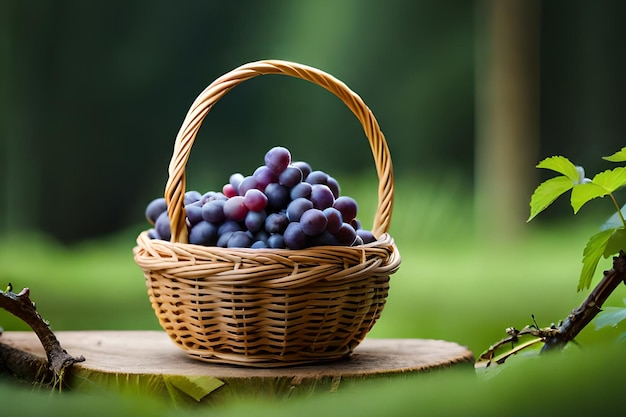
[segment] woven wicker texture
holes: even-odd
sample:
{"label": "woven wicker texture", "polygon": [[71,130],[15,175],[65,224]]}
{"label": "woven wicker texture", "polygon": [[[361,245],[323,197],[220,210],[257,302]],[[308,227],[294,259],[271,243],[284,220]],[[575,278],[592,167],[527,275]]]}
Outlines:
{"label": "woven wicker texture", "polygon": [[[262,367],[281,366],[337,359],[347,356],[361,342],[380,316],[388,293],[390,275],[398,269],[401,259],[393,240],[388,234],[394,195],[392,164],[386,141],[374,116],[358,95],[337,79],[317,69],[292,62],[268,60],[245,64],[216,79],[194,101],[176,138],[165,193],[172,233],[171,242],[150,239],[145,231],[138,236],[134,260],[144,271],[151,303],[160,324],[177,345],[190,355],[200,360]],[[218,100],[243,81],[265,74],[282,74],[306,80],[325,88],[341,99],[360,121],[371,147],[379,180],[377,209],[372,230],[379,240],[370,244],[352,247],[334,246],[314,247],[301,250],[241,249],[210,247],[188,244],[188,232],[185,220],[184,197],[186,182],[185,169],[194,140],[203,120]]]}

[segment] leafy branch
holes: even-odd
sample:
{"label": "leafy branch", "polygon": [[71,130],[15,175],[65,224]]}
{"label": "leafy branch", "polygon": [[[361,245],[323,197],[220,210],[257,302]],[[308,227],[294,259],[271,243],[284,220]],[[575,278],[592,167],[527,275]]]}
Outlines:
{"label": "leafy branch", "polygon": [[[626,167],[619,167],[599,173],[591,179],[585,177],[585,172],[582,166],[576,166],[568,159],[562,156],[553,156],[543,160],[536,167],[554,171],[562,175],[547,180],[539,185],[531,197],[529,222],[552,204],[561,195],[571,190],[570,202],[575,215],[587,203],[594,199],[609,196],[616,210],[617,223],[614,217],[605,223],[599,232],[591,236],[583,252],[583,267],[579,278],[578,291],[590,288],[594,273],[601,258],[608,258],[618,253],[620,249],[626,248],[626,220],[613,193],[626,185]],[[626,162],[626,146],[619,151],[603,159],[612,162]]]}
{"label": "leafy branch", "polygon": [[[570,160],[562,156],[553,156],[543,160],[535,167],[551,170],[562,175],[546,180],[538,186],[531,197],[529,222],[561,196],[571,190],[570,203],[575,214],[591,200],[608,196],[616,210],[615,214],[601,227],[600,231],[590,237],[583,252],[583,265],[579,278],[577,290],[581,291],[590,287],[600,259],[616,255],[613,259],[613,269],[604,272],[604,277],[583,302],[580,306],[571,311],[568,317],[557,325],[541,328],[535,323],[518,330],[512,327],[507,329],[508,336],[490,347],[479,358],[475,367],[489,367],[492,363],[500,364],[521,351],[536,345],[543,344],[541,351],[545,352],[560,349],[575,338],[602,310],[602,306],[612,292],[622,283],[626,284],[626,223],[623,210],[618,203],[614,195],[615,191],[626,186],[626,167],[619,167],[599,173],[591,179],[587,178],[583,167],[574,165]],[[626,319],[626,308],[614,308],[609,315],[604,315],[602,326],[617,325],[621,320]],[[626,146],[619,151],[603,159],[614,163],[626,162]],[[501,354],[497,354],[502,348],[510,345],[512,347]],[[527,337],[531,339],[522,343]]]}

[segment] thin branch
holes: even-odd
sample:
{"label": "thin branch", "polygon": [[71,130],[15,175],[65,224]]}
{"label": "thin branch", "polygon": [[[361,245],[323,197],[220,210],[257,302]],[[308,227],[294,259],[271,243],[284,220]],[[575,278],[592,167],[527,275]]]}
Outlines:
{"label": "thin branch", "polygon": [[574,339],[586,325],[590,323],[601,310],[602,305],[618,286],[622,283],[626,283],[626,256],[622,250],[619,255],[613,258],[613,268],[608,271],[604,271],[604,277],[581,304],[580,306],[573,310],[558,328],[559,331],[549,337],[547,337],[542,352],[563,348],[566,344]]}
{"label": "thin branch", "polygon": [[85,360],[83,356],[77,357],[73,357],[64,350],[55,335],[51,330],[48,324],[41,316],[36,309],[35,305],[30,298],[30,290],[26,287],[19,294],[14,293],[10,284],[6,292],[0,291],[0,307],[6,310],[22,320],[31,327],[41,342],[46,353],[49,369],[55,382],[62,379],[65,370],[74,364]]}
{"label": "thin branch", "polygon": [[[559,330],[554,326],[543,328],[539,328],[535,325],[529,325],[520,330],[512,327],[505,329],[509,336],[490,346],[488,350],[481,355],[475,365],[476,368],[489,367],[492,363],[501,364],[505,362],[510,357],[526,349],[539,343],[544,343],[547,337],[553,336]],[[507,345],[512,345],[509,350],[499,355],[495,355],[499,349]],[[520,343],[522,338],[532,336],[531,340],[516,346],[517,343]]]}
{"label": "thin branch", "polygon": [[[561,349],[568,343],[574,340],[577,335],[592,321],[601,310],[603,304],[618,286],[622,283],[626,284],[626,254],[621,250],[619,255],[613,258],[613,269],[604,272],[603,278],[582,303],[569,314],[567,318],[557,326],[553,325],[545,328],[539,328],[536,324],[527,326],[520,330],[511,327],[506,330],[508,336],[491,346],[479,357],[475,367],[488,367],[493,363],[502,364],[505,360],[523,350],[540,342],[544,344],[541,350],[542,353]],[[533,336],[535,339],[521,345],[515,346],[523,336]],[[496,352],[504,346],[511,344],[511,349],[502,354],[496,356]]]}

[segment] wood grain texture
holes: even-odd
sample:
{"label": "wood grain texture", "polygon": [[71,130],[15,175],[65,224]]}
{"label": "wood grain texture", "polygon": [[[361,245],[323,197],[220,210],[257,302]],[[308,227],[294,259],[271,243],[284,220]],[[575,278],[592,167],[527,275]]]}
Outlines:
{"label": "wood grain texture", "polygon": [[[192,380],[203,377],[219,380],[219,388],[207,395],[212,400],[225,397],[276,397],[290,395],[298,391],[307,393],[316,390],[334,391],[346,382],[379,377],[402,376],[455,366],[464,366],[473,370],[474,356],[467,348],[452,342],[427,339],[365,339],[349,358],[326,363],[276,368],[259,368],[207,363],[190,357],[175,345],[163,331],[61,331],[56,333],[64,348],[71,354],[84,356],[86,360],[73,366],[69,383],[71,388],[79,390],[100,389],[139,389],[146,393],[168,394],[167,377],[183,377]],[[36,336],[30,332],[7,332],[0,336],[1,343],[45,360],[45,354]]]}

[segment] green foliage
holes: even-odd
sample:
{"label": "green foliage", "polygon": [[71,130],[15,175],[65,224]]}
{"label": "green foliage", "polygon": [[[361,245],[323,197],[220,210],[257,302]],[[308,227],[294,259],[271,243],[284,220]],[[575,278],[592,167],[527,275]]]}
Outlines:
{"label": "green foliage", "polygon": [[533,194],[530,201],[531,211],[528,221],[532,220],[534,217],[544,210],[562,194],[572,189],[580,180],[580,176],[579,172],[574,164],[566,158],[561,156],[555,156],[544,159],[535,167],[551,170],[563,174],[562,176],[556,177],[548,180],[539,185]]}
{"label": "green foliage", "polygon": [[577,213],[583,205],[595,198],[602,197],[609,195],[626,184],[626,167],[620,167],[609,171],[605,171],[596,175],[590,182],[584,182],[580,184],[576,184],[572,192],[571,203],[575,213]]}
{"label": "green foliage", "polygon": [[608,229],[591,236],[583,252],[583,267],[579,278],[578,291],[582,290],[589,287],[592,280],[593,275],[596,271],[597,265],[600,259],[605,252],[608,242],[614,231],[613,229]]}
{"label": "green foliage", "polygon": [[[595,323],[596,329],[601,329],[607,327],[616,327],[621,321],[626,319],[626,307],[606,307],[597,317]],[[624,304],[626,304],[626,299],[624,299]]]}
{"label": "green foliage", "polygon": [[538,186],[533,195],[531,201],[531,213],[528,221],[532,220],[535,216],[545,209],[561,195],[573,188],[574,184],[567,176],[560,176],[547,180]]}
{"label": "green foliage", "polygon": [[[578,291],[589,288],[601,257],[607,258],[626,248],[626,224],[621,210],[615,198],[613,193],[626,185],[626,167],[619,167],[599,173],[591,179],[586,178],[583,167],[576,166],[568,159],[562,156],[553,156],[543,160],[536,167],[554,171],[563,175],[546,180],[538,186],[531,197],[530,206],[530,215],[527,221],[531,220],[553,203],[556,199],[571,189],[570,203],[575,215],[588,202],[597,198],[610,197],[616,209],[616,214],[603,225],[600,232],[591,236],[583,252],[583,267],[580,274],[578,286]],[[611,162],[626,162],[626,147],[604,159]]]}
{"label": "green foliage", "polygon": [[603,157],[603,159],[611,162],[626,162],[626,147],[624,147],[619,151],[618,151],[612,155],[605,157]]}
{"label": "green foliage", "polygon": [[545,159],[538,164],[537,168],[549,169],[562,174],[568,178],[574,183],[579,180],[579,173],[575,165],[568,159],[562,156],[554,156]]}
{"label": "green foliage", "polygon": [[[626,307],[605,307],[602,312],[599,313],[595,320],[595,326],[596,330],[598,330],[610,327],[616,328],[620,322],[626,319]],[[626,342],[626,332],[623,332],[619,338],[620,341]],[[623,301],[626,306],[626,297]]]}

